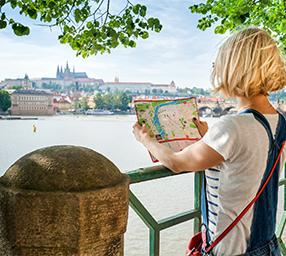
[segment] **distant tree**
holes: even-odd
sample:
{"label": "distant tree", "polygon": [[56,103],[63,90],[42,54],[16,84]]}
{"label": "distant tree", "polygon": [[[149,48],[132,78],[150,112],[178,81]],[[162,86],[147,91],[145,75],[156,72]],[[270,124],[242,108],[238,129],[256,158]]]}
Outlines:
{"label": "distant tree", "polygon": [[126,111],[128,107],[129,99],[126,93],[125,92],[121,92],[118,98],[119,98],[120,104],[121,104],[120,109],[120,110],[125,111]]}
{"label": "distant tree", "polygon": [[127,97],[128,99],[128,103],[130,103],[134,100],[133,99],[132,95],[128,95]]}
{"label": "distant tree", "polygon": [[11,100],[10,96],[8,92],[4,90],[1,90],[0,93],[0,107],[3,111],[7,111],[7,109],[11,107]]}
{"label": "distant tree", "polygon": [[118,108],[118,111],[121,107],[121,103],[119,99],[119,96],[115,94],[113,94],[112,97],[114,110],[117,110]]}
{"label": "distant tree", "polygon": [[161,90],[160,88],[158,91],[159,94],[162,94],[163,92],[162,88]]}
{"label": "distant tree", "polygon": [[101,94],[99,91],[96,95],[96,97],[94,97],[93,102],[95,103],[95,107],[93,108],[98,109],[102,109],[104,108],[102,95]]}
{"label": "distant tree", "polygon": [[110,91],[110,87],[107,87],[106,91],[109,93]]}
{"label": "distant tree", "polygon": [[81,105],[82,109],[87,110],[89,109],[88,102],[88,97],[82,97],[81,101]]}
{"label": "distant tree", "polygon": [[155,94],[157,93],[157,89],[152,89],[152,93]]}
{"label": "distant tree", "polygon": [[41,85],[43,89],[47,89],[47,83],[43,82],[45,83],[41,83],[43,84]]}
{"label": "distant tree", "polygon": [[108,94],[103,95],[102,100],[103,98],[103,108],[109,110],[114,110],[114,100],[111,94],[107,93]]}
{"label": "distant tree", "polygon": [[17,89],[15,90],[23,89],[23,86],[12,86],[11,89]]}
{"label": "distant tree", "polygon": [[52,84],[51,80],[48,84],[46,83],[42,83],[42,88],[45,89],[50,89],[48,90],[59,92],[61,90],[61,86],[60,84],[56,84],[54,81]]}
{"label": "distant tree", "polygon": [[116,86],[114,93],[117,95],[119,94],[119,90]]}
{"label": "distant tree", "polygon": [[75,91],[76,87],[75,84],[71,83],[70,83],[68,87],[67,86],[69,92],[71,89],[71,91]]}
{"label": "distant tree", "polygon": [[197,88],[194,93],[194,94],[199,95],[204,95],[204,91],[203,88]]}

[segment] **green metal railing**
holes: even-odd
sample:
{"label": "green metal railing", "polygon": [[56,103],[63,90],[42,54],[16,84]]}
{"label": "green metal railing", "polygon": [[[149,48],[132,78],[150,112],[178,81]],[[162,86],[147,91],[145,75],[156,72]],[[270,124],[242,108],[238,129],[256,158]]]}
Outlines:
{"label": "green metal railing", "polygon": [[[129,200],[129,204],[146,225],[149,229],[149,256],[159,256],[159,252],[160,250],[159,246],[160,242],[160,231],[173,226],[184,222],[189,220],[194,219],[194,234],[199,233],[201,222],[201,189],[202,185],[203,173],[201,172],[196,172],[194,175],[194,194],[195,198],[194,203],[194,209],[157,221],[153,217],[150,213],[139,200],[130,189]],[[127,173],[130,178],[130,184],[132,184],[176,175],[180,175],[190,173],[188,172],[183,172],[178,174],[174,173],[168,169],[163,166],[154,166],[156,167],[144,168],[128,172]],[[279,224],[276,233],[279,245],[280,250],[282,255],[286,256],[286,244],[282,240],[283,231],[286,223],[286,178],[279,180],[279,186],[284,186],[284,210]],[[285,167],[285,173],[284,177],[286,177],[286,164]]]}
{"label": "green metal railing", "polygon": [[[194,219],[194,233],[199,232],[201,223],[201,189],[203,176],[203,172],[196,172],[194,175],[194,193],[195,197],[194,204],[194,209],[157,221],[153,217],[150,213],[139,200],[130,189],[129,196],[129,204],[146,225],[149,229],[149,256],[159,256],[160,231],[173,226],[184,222],[189,220]],[[133,171],[127,172],[130,178],[130,184],[133,184],[160,178],[172,176],[177,175],[190,174],[190,172],[183,172],[178,174],[174,173],[168,169],[163,166],[154,166],[156,167],[144,168]]]}

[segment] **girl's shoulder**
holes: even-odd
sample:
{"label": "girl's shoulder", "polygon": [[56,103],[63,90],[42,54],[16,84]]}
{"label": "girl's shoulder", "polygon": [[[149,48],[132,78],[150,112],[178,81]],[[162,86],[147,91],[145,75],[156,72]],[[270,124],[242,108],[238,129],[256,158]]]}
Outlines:
{"label": "girl's shoulder", "polygon": [[240,129],[240,127],[242,127],[250,125],[254,123],[255,123],[255,119],[253,115],[249,113],[245,114],[239,114],[227,115],[221,116],[218,120],[215,125],[222,127],[229,127],[235,129],[235,128]]}

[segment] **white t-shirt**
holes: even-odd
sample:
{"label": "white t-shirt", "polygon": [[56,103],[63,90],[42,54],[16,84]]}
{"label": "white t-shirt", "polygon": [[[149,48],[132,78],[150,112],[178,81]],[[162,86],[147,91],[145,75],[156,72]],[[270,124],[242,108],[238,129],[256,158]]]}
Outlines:
{"label": "white t-shirt", "polygon": [[[252,114],[243,114],[239,115],[234,115],[224,116],[217,121],[203,137],[203,141],[221,155],[226,160],[214,168],[206,170],[206,186],[208,205],[209,226],[211,239],[213,241],[225,230],[249,203],[255,196],[258,190],[265,171],[268,151],[269,147],[269,139],[265,128],[256,120]],[[214,248],[214,255],[235,255],[244,253],[247,248],[247,244],[250,237],[250,231],[253,215],[253,207],[251,207],[242,219],[236,225]],[[266,114],[265,116],[270,124],[273,135],[275,134],[276,128],[278,121],[278,114]],[[280,172],[285,161],[286,151],[284,149],[280,162]]]}

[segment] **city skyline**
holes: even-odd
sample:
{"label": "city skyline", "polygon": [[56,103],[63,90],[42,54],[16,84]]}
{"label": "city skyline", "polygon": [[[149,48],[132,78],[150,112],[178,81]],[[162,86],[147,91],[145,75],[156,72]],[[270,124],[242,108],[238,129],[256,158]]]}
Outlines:
{"label": "city skyline", "polygon": [[[150,37],[145,40],[141,39],[136,41],[138,47],[125,49],[121,46],[115,49],[109,54],[93,56],[85,59],[81,57],[75,57],[76,52],[71,49],[69,45],[61,45],[57,38],[58,34],[55,28],[51,31],[48,27],[32,26],[34,22],[24,17],[20,17],[26,24],[31,26],[31,35],[24,37],[16,37],[10,28],[0,30],[0,56],[1,60],[0,67],[0,80],[22,78],[27,74],[30,78],[41,77],[55,77],[57,65],[64,66],[67,60],[71,69],[75,67],[76,72],[86,72],[89,78],[102,79],[106,82],[112,82],[117,76],[121,82],[148,82],[156,84],[168,84],[174,81],[177,87],[198,87],[206,89],[211,87],[209,80],[211,65],[215,57],[217,49],[222,41],[228,35],[215,35],[212,28],[202,32],[195,27],[200,16],[192,14],[188,8],[195,1],[174,1],[170,3],[166,1],[155,3],[149,0],[138,1],[148,7],[148,15],[158,17],[163,25],[163,29],[160,33],[150,32]],[[10,15],[14,17],[11,11]]]}

